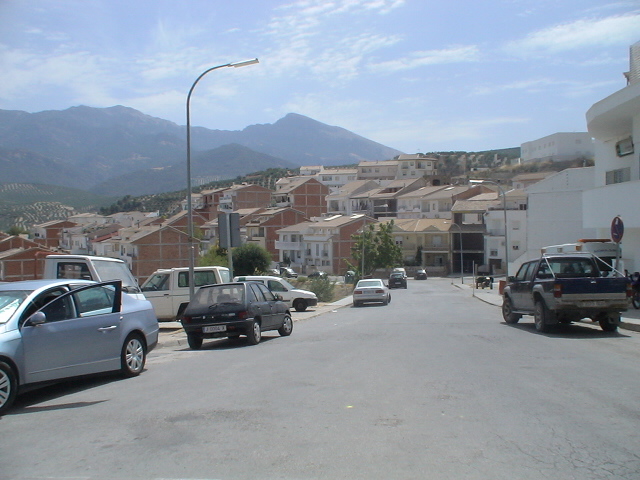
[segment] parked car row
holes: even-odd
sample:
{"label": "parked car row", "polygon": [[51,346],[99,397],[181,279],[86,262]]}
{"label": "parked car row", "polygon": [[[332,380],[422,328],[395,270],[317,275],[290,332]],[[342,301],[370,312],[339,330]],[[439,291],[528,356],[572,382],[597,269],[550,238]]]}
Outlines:
{"label": "parked car row", "polygon": [[[314,292],[297,289],[283,278],[274,276],[240,276],[230,281],[228,269],[221,267],[200,267],[194,271],[195,284],[198,288],[192,301],[188,303],[188,284],[187,269],[181,268],[156,271],[141,288],[150,300],[141,300],[126,293],[121,281],[97,282],[79,279],[63,279],[0,283],[0,416],[10,407],[19,391],[29,385],[102,372],[119,371],[125,377],[137,376],[143,371],[148,353],[158,344],[158,318],[175,318],[178,314],[191,349],[200,349],[206,339],[246,336],[250,345],[260,343],[262,332],[276,329],[281,336],[291,336],[293,325],[290,308],[303,311],[319,302]],[[355,307],[370,303],[390,304],[389,286],[379,279],[365,279],[358,282],[353,293],[353,303]],[[406,276],[396,271],[391,277],[402,280],[406,289]]]}

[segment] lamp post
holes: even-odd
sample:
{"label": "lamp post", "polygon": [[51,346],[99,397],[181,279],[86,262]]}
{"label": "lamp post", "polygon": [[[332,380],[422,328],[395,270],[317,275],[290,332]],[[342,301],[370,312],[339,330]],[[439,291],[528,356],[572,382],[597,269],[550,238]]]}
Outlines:
{"label": "lamp post", "polygon": [[[464,283],[463,272],[463,257],[462,236],[462,230],[460,225],[452,222],[451,225],[454,226],[458,227],[459,231],[460,239],[459,237],[460,255],[460,273],[461,281],[462,285]],[[453,266],[453,258],[452,260],[452,268]],[[453,249],[452,247],[452,251],[453,253]]]}
{"label": "lamp post", "polygon": [[481,184],[492,184],[496,186],[499,190],[502,197],[503,208],[504,218],[504,225],[505,259],[505,276],[508,277],[508,265],[509,267],[508,258],[508,236],[507,217],[506,200],[506,196],[504,191],[500,185],[496,182],[491,180],[486,180],[470,180],[470,183]]}
{"label": "lamp post", "polygon": [[258,58],[249,60],[219,65],[208,69],[199,75],[192,85],[188,93],[186,103],[187,157],[187,203],[189,255],[189,270],[188,274],[189,288],[189,301],[192,300],[194,293],[194,275],[195,263],[193,213],[192,208],[192,193],[191,170],[191,145],[190,122],[190,102],[191,96],[196,85],[205,75],[214,70],[226,67],[232,67],[236,68],[259,63]]}

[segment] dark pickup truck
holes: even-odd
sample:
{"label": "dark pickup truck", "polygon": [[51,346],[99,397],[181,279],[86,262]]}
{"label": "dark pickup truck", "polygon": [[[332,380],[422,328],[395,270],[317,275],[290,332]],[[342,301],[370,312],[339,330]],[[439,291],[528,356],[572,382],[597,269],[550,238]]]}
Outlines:
{"label": "dark pickup truck", "polygon": [[592,254],[561,254],[557,255],[545,255],[538,259],[524,263],[518,271],[515,277],[509,277],[503,292],[502,314],[506,323],[517,323],[523,315],[534,315],[536,329],[541,332],[546,332],[552,326],[559,324],[566,324],[586,318],[599,322],[602,331],[615,332],[620,322],[620,313],[627,310],[631,293],[631,289],[627,278],[623,276],[604,276],[599,269],[597,259]]}

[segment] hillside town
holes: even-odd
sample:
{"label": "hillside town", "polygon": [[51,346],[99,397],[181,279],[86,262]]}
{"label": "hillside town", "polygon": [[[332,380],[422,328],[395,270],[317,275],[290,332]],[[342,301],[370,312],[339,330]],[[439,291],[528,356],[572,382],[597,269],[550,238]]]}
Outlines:
{"label": "hillside town", "polygon": [[189,265],[188,211],[192,211],[192,221],[198,230],[197,240],[200,254],[219,244],[218,214],[238,213],[242,242],[254,242],[270,252],[274,264],[289,266],[302,275],[319,271],[342,276],[352,263],[351,249],[366,225],[393,222],[394,241],[401,248],[405,266],[423,266],[430,275],[478,272],[501,276],[516,271],[519,265],[540,253],[544,246],[578,242],[582,239],[611,240],[611,222],[618,217],[626,225],[620,254],[625,270],[640,270],[640,219],[633,201],[640,182],[640,163],[633,139],[640,136],[640,66],[633,50],[640,48],[638,43],[631,48],[631,68],[627,75],[627,86],[593,105],[586,113],[588,132],[559,132],[522,144],[520,162],[559,161],[581,158],[593,159],[595,166],[517,175],[505,184],[494,180],[470,180],[468,176],[452,177],[439,174],[437,158],[424,154],[404,154],[386,161],[363,161],[353,168],[302,166],[299,176],[279,178],[275,191],[249,182],[195,193],[182,202],[182,211],[168,219],[150,212],[123,212],[106,216],[85,213],[33,226],[27,235],[13,236],[0,233],[0,281],[11,281],[38,278],[37,261],[52,252],[113,257],[124,260],[140,283],[157,269]]}

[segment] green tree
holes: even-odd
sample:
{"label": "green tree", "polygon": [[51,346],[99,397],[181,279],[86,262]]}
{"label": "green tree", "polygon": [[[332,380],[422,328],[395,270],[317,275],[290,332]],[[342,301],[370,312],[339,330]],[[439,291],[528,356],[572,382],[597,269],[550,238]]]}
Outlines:
{"label": "green tree", "polygon": [[415,265],[418,266],[422,266],[422,246],[418,246],[417,249],[415,259]]}
{"label": "green tree", "polygon": [[351,269],[355,270],[359,278],[372,274],[373,271],[379,268],[390,268],[402,264],[402,253],[401,249],[395,242],[393,234],[393,229],[394,223],[392,222],[375,225],[371,224],[367,225],[361,233],[353,236],[355,243],[352,249],[352,257],[354,264],[349,263]]}
{"label": "green tree", "polygon": [[374,261],[374,268],[391,268],[395,266],[402,265],[402,252],[400,247],[396,244],[393,233],[394,222],[393,220],[388,223],[384,223],[378,224],[378,228],[374,240],[377,245],[376,254]]}
{"label": "green tree", "polygon": [[243,275],[252,275],[257,273],[255,272],[264,272],[269,268],[271,261],[271,255],[266,249],[254,243],[246,243],[236,248],[232,252],[234,275],[238,276]]}
{"label": "green tree", "polygon": [[223,248],[218,245],[210,248],[205,255],[201,256],[198,261],[198,266],[227,266],[228,264],[227,250]]}
{"label": "green tree", "polygon": [[9,235],[15,236],[28,233],[25,229],[19,226],[15,225],[6,230]]}

